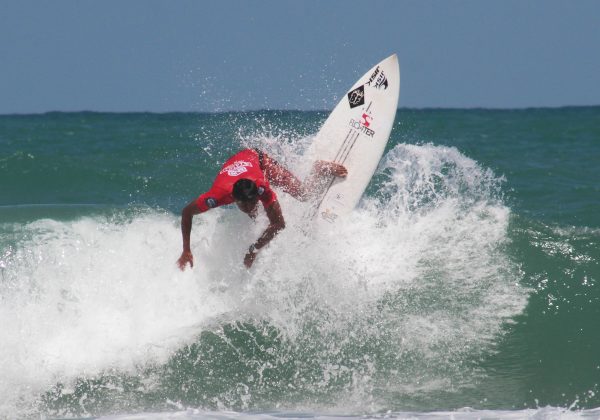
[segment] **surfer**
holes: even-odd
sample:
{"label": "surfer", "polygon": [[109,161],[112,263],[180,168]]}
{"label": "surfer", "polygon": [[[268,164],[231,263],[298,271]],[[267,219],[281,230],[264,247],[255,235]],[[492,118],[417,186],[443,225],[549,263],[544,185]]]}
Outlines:
{"label": "surfer", "polygon": [[194,261],[190,246],[190,239],[193,216],[213,208],[235,202],[239,209],[254,219],[258,209],[258,200],[262,203],[269,221],[269,225],[258,239],[249,248],[243,263],[249,268],[253,263],[259,250],[268,244],[286,224],[276,194],[271,188],[271,183],[301,201],[305,201],[311,197],[312,188],[319,179],[328,176],[346,177],[347,169],[340,164],[320,160],[314,163],[311,174],[304,184],[282,165],[259,149],[245,149],[228,159],[219,172],[211,188],[182,209],[181,225],[183,244],[183,251],[177,263],[182,271],[188,263],[192,268]]}

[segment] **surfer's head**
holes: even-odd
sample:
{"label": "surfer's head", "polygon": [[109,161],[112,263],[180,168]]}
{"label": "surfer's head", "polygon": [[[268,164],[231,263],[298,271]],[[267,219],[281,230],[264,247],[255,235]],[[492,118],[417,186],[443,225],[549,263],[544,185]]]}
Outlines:
{"label": "surfer's head", "polygon": [[254,202],[258,199],[258,188],[255,182],[244,178],[234,182],[232,194],[236,201],[245,203]]}
{"label": "surfer's head", "polygon": [[240,179],[234,184],[232,194],[239,209],[245,213],[249,214],[253,219],[256,215],[259,192],[256,183],[248,179]]}

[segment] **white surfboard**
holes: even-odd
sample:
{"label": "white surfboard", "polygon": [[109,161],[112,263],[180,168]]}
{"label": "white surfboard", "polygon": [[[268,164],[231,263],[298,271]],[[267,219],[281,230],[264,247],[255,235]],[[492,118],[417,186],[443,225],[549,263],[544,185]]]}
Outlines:
{"label": "white surfboard", "polygon": [[358,203],[374,173],[385,149],[394,121],[399,98],[400,76],[398,60],[395,54],[377,64],[356,82],[334,109],[319,131],[307,153],[308,159],[332,161],[342,164],[348,169],[348,175],[344,178],[332,178],[325,181],[308,216],[321,219],[332,223],[338,218],[352,211]]}

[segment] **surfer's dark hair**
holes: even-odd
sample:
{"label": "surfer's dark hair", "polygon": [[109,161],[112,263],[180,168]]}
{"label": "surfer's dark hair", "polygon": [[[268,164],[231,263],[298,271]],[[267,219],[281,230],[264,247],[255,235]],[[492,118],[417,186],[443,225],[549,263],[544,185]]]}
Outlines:
{"label": "surfer's dark hair", "polygon": [[233,188],[232,194],[234,198],[238,201],[246,202],[255,200],[258,196],[258,189],[256,183],[248,179],[242,178],[234,183]]}

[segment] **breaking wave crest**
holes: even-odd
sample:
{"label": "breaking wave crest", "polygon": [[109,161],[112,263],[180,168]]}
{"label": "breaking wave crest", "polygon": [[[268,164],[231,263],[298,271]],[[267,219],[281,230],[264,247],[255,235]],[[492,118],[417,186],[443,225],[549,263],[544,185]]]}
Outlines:
{"label": "breaking wave crest", "polygon": [[[349,412],[406,408],[412,399],[473,385],[486,373],[473,361],[492,352],[506,324],[524,309],[529,291],[519,284],[520,272],[506,251],[510,212],[501,195],[502,180],[455,149],[441,146],[398,144],[386,154],[357,211],[334,226],[308,230],[302,205],[284,194],[278,194],[289,226],[263,251],[250,271],[242,267],[244,252],[267,224],[264,216],[255,223],[240,212],[220,208],[195,218],[192,244],[197,264],[182,274],[174,267],[181,245],[178,216],[155,209],[117,210],[60,221],[45,218],[23,225],[3,225],[15,243],[1,256],[0,361],[0,415],[41,411],[56,415],[84,415],[132,410],[160,410],[184,406],[211,409],[332,408]],[[292,167],[301,160],[297,144],[269,151]]]}

